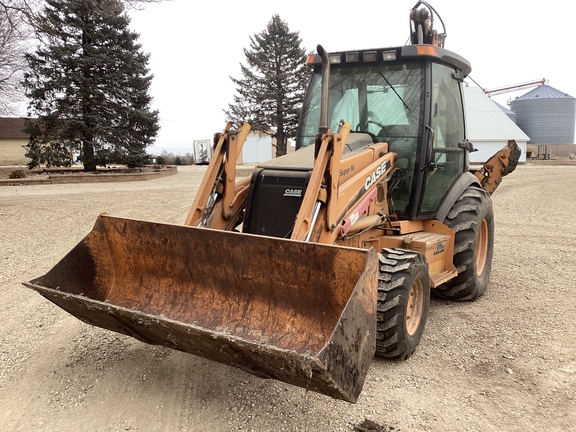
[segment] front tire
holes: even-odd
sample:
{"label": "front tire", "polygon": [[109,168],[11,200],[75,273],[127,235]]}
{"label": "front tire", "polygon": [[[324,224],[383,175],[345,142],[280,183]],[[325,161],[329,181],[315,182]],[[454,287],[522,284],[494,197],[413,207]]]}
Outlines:
{"label": "front tire", "polygon": [[430,301],[430,285],[428,267],[425,257],[420,253],[409,250],[384,248],[379,255],[380,264],[379,270],[377,318],[376,356],[406,359],[410,357],[420,342],[424,329],[428,313]]}
{"label": "front tire", "polygon": [[492,204],[489,194],[482,189],[470,185],[457,200],[448,214],[444,223],[455,232],[454,258],[453,262],[458,271],[458,276],[434,290],[435,294],[441,298],[462,301],[468,300],[472,301],[484,294],[487,288],[491,271],[494,239],[494,216]]}

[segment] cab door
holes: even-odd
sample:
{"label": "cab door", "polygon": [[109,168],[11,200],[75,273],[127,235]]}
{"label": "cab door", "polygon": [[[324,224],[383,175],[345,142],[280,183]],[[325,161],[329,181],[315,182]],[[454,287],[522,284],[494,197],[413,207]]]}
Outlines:
{"label": "cab door", "polygon": [[466,150],[458,145],[465,140],[465,123],[462,87],[455,68],[436,63],[431,63],[431,91],[429,124],[426,130],[428,136],[425,145],[425,154],[423,167],[424,175],[424,187],[420,202],[418,214],[419,217],[433,217],[445,196],[462,173],[467,169],[468,162]]}

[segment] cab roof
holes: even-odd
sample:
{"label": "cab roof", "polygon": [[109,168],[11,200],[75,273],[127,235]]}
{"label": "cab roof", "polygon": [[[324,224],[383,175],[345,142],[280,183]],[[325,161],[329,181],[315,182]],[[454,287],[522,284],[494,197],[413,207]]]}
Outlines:
{"label": "cab roof", "polygon": [[[331,65],[350,64],[386,63],[386,62],[407,60],[416,58],[433,60],[453,66],[462,72],[467,77],[471,71],[471,64],[461,56],[449,50],[431,45],[425,44],[421,45],[407,45],[400,47],[381,48],[377,49],[355,50],[335,52],[329,54],[330,61]],[[308,58],[308,65],[314,68],[321,67],[321,57],[317,54],[311,54]]]}

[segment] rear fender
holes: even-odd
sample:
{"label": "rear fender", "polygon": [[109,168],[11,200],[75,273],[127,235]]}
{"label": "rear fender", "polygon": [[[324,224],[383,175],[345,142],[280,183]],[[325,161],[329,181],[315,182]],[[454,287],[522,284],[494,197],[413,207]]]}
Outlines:
{"label": "rear fender", "polygon": [[436,219],[440,221],[444,221],[448,213],[462,193],[471,185],[476,185],[481,188],[480,182],[476,176],[469,172],[464,172],[454,184],[440,205],[436,214]]}

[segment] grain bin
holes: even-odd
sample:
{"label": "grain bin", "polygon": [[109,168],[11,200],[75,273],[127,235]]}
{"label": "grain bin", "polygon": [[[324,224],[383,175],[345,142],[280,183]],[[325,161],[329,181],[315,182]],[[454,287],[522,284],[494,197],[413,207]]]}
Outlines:
{"label": "grain bin", "polygon": [[547,85],[541,85],[522,96],[516,98],[511,104],[512,111],[516,112],[516,123],[530,138],[529,143],[550,144],[574,144],[576,113],[576,98]]}

